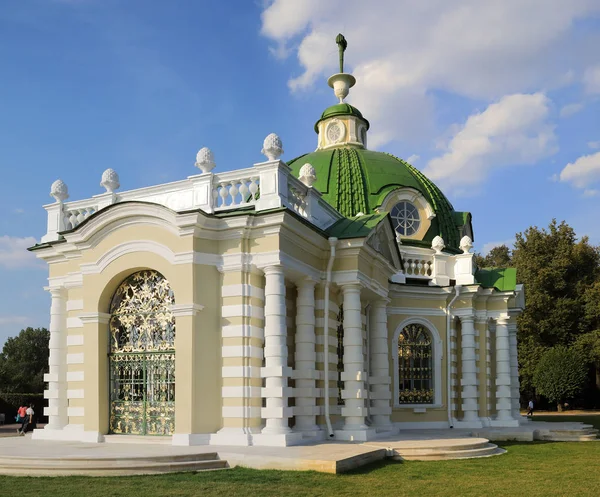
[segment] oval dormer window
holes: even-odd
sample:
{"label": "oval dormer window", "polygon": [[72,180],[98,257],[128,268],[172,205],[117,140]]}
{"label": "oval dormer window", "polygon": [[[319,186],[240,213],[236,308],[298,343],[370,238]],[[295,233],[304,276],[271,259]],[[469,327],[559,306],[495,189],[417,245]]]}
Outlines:
{"label": "oval dormer window", "polygon": [[339,142],[343,137],[344,131],[343,124],[337,121],[334,121],[327,126],[326,137],[327,135],[327,140],[330,144],[334,144]]}
{"label": "oval dormer window", "polygon": [[390,214],[396,231],[403,236],[412,236],[419,230],[420,224],[420,218],[418,210],[411,202],[403,201],[395,205],[391,210]]}

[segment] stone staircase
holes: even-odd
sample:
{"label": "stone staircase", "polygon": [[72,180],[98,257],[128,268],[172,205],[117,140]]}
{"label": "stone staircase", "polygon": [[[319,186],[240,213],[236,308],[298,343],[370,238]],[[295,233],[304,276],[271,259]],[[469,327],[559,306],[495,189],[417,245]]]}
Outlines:
{"label": "stone staircase", "polygon": [[0,474],[9,475],[50,476],[73,475],[98,476],[115,476],[138,475],[225,469],[229,467],[226,460],[220,460],[216,452],[210,453],[182,454],[128,458],[118,457],[87,458],[79,457],[44,458],[18,457],[7,455],[0,456]]}
{"label": "stone staircase", "polygon": [[562,423],[560,427],[553,428],[545,427],[542,429],[536,429],[534,433],[534,440],[551,441],[598,441],[597,437],[599,430],[590,425],[579,423],[575,423],[571,426],[566,425],[566,423]]}
{"label": "stone staircase", "polygon": [[487,457],[504,454],[506,451],[484,438],[469,438],[465,438],[401,441],[396,443],[392,442],[387,446],[388,456],[395,460],[417,460],[421,461],[463,459],[474,458]]}

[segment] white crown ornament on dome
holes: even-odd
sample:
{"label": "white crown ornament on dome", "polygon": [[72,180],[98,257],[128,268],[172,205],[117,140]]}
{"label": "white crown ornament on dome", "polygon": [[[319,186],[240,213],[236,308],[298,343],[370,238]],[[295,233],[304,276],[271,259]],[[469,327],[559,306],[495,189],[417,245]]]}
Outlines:
{"label": "white crown ornament on dome", "polygon": [[274,133],[271,133],[264,139],[263,146],[261,153],[265,155],[270,161],[277,160],[283,155],[284,151],[282,146],[282,142],[278,135]]}
{"label": "white crown ornament on dome", "polygon": [[211,171],[215,168],[214,156],[213,152],[207,147],[203,147],[197,152],[195,166],[200,169],[203,173],[207,173]]}
{"label": "white crown ornament on dome", "polygon": [[299,178],[302,183],[311,188],[317,179],[315,168],[309,163],[305,163],[301,168],[299,172]]}
{"label": "white crown ornament on dome", "polygon": [[473,243],[470,237],[468,236],[463,236],[461,240],[460,239],[460,244],[459,246],[463,253],[468,254],[473,247]]}
{"label": "white crown ornament on dome", "polygon": [[440,236],[435,236],[432,242],[432,249],[434,249],[436,254],[441,254],[443,249],[445,248],[445,243],[442,237]]}
{"label": "white crown ornament on dome", "polygon": [[50,194],[57,202],[61,203],[65,201],[65,200],[69,198],[68,187],[60,178],[52,183],[51,188]]}
{"label": "white crown ornament on dome", "polygon": [[112,193],[120,187],[119,177],[117,173],[111,167],[103,172],[100,185],[104,187],[107,193]]}

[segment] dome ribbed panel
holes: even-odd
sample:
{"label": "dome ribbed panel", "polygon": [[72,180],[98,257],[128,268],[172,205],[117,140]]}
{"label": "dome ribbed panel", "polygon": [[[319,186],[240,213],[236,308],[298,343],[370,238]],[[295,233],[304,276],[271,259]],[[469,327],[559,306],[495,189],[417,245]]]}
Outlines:
{"label": "dome ribbed panel", "polygon": [[336,208],[344,217],[353,217],[360,212],[367,215],[370,211],[367,202],[367,194],[365,174],[361,165],[360,157],[355,149],[340,149],[335,151],[337,170],[337,189]]}
{"label": "dome ribbed panel", "polygon": [[422,173],[416,168],[407,162],[390,154],[387,154],[404,164],[410,172],[421,184],[429,196],[437,219],[440,233],[439,234],[444,240],[446,245],[452,247],[458,247],[460,244],[459,237],[459,233],[452,217],[453,207],[441,190]]}

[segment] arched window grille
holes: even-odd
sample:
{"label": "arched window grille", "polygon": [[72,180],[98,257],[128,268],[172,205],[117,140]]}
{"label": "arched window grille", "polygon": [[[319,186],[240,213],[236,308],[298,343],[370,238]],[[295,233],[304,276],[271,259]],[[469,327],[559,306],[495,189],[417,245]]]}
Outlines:
{"label": "arched window grille", "polygon": [[398,400],[399,404],[430,404],[434,402],[433,374],[433,351],[431,334],[427,328],[417,323],[407,325],[400,334],[398,340]]}

